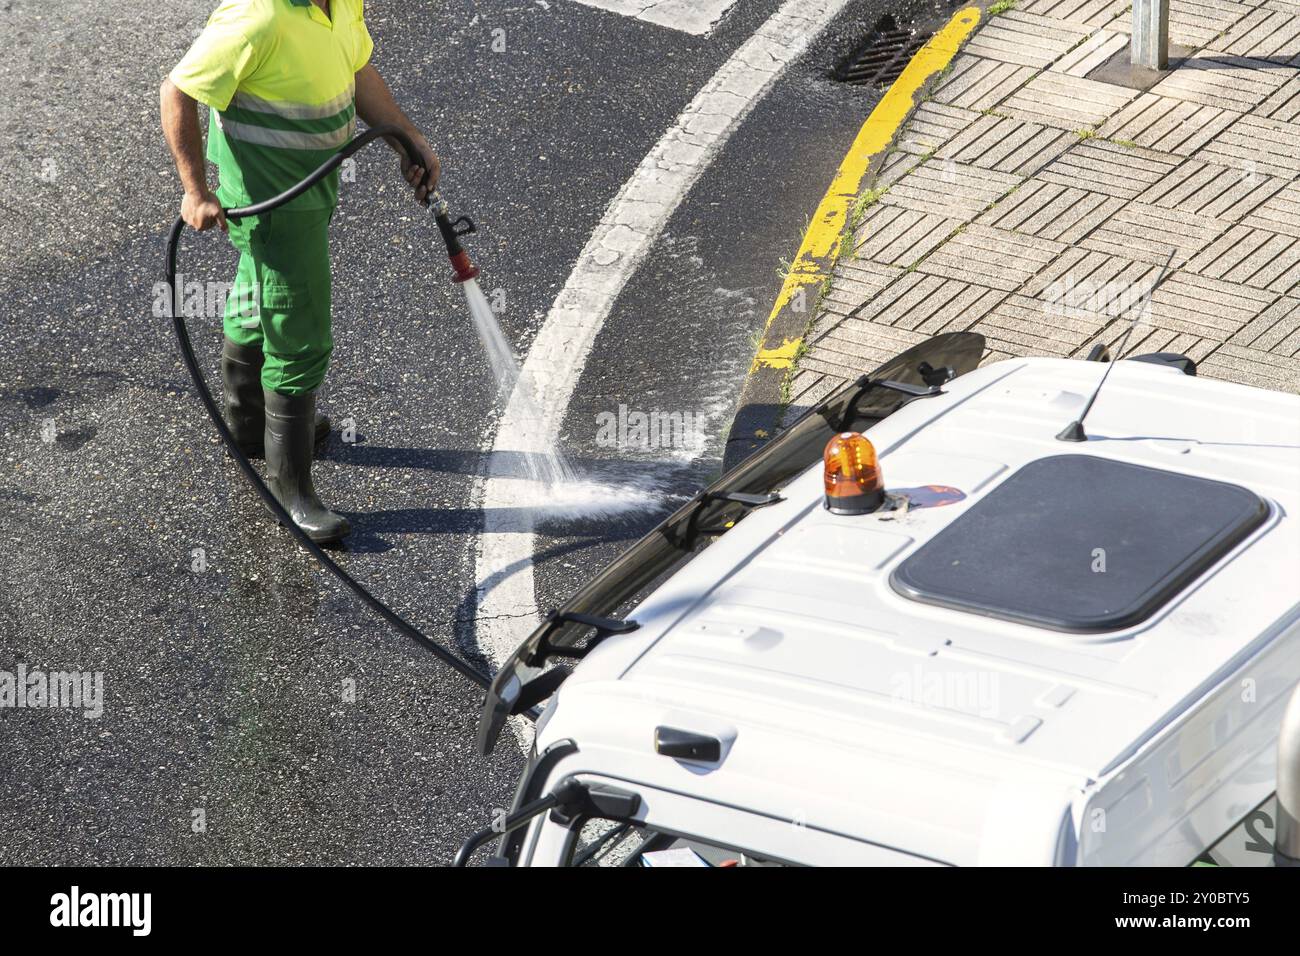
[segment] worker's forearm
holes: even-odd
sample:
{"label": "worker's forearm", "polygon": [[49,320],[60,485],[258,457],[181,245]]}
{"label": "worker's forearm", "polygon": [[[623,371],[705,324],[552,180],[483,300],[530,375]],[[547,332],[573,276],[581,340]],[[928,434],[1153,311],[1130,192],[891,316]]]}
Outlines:
{"label": "worker's forearm", "polygon": [[[372,64],[368,64],[357,72],[355,102],[357,115],[369,126],[395,125],[413,137],[421,137],[418,130],[397,104],[385,82]],[[400,155],[403,151],[397,141],[390,137],[385,139]]]}
{"label": "worker's forearm", "polygon": [[185,192],[194,195],[206,195],[208,191],[202,137],[199,124],[197,102],[169,81],[165,79],[160,92],[160,104],[163,130]]}

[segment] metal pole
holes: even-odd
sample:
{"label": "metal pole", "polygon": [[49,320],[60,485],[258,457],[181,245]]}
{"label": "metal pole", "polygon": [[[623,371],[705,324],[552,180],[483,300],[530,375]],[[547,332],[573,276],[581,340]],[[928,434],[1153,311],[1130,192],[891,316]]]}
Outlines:
{"label": "metal pole", "polygon": [[1277,759],[1277,824],[1275,832],[1275,850],[1278,855],[1290,861],[1300,861],[1300,684],[1297,684],[1284,713],[1279,733]]}
{"label": "metal pole", "polygon": [[1131,43],[1131,65],[1157,70],[1168,69],[1169,0],[1133,0],[1132,38]]}

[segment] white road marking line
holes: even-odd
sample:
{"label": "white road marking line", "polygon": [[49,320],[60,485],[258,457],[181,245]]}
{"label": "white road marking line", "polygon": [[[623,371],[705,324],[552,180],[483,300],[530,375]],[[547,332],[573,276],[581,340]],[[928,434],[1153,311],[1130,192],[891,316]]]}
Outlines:
{"label": "white road marking line", "polygon": [[580,256],[529,350],[520,380],[531,381],[542,413],[542,433],[524,440],[521,423],[530,418],[518,392],[512,395],[500,420],[488,459],[486,476],[476,482],[475,497],[485,514],[476,560],[477,615],[475,634],[478,648],[497,666],[538,623],[533,567],[534,543],[532,509],[544,503],[544,491],[518,475],[518,452],[540,451],[556,440],[569,403],[596,338],[621,291],[649,252],[672,214],[740,123],[788,65],[799,57],[849,0],[788,0],[728,60],[695,97],[614,198]]}
{"label": "white road marking line", "polygon": [[661,26],[697,35],[708,35],[724,15],[734,4],[736,0],[574,0],[585,5],[617,13]]}

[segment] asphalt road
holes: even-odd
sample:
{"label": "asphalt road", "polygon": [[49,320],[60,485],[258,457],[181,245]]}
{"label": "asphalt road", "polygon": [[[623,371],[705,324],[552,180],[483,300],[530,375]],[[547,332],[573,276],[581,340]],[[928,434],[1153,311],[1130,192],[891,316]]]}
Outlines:
{"label": "asphalt road", "polygon": [[[483,759],[472,748],[481,693],[366,613],[270,522],[219,448],[154,304],[164,235],[178,201],[177,183],[157,127],[156,86],[201,26],[214,0],[145,5],[114,0],[0,1],[0,344],[0,668],[102,671],[105,709],[97,720],[66,711],[0,709],[0,863],[440,864],[508,798],[522,757],[510,745]],[[371,2],[366,5],[379,68],[443,156],[445,195],[481,226],[472,246],[487,289],[504,291],[504,329],[522,355],[606,205],[695,92],[777,6],[776,0],[741,0],[712,35],[699,38],[564,1]],[[827,82],[830,64],[885,8],[858,1],[805,58],[778,81],[668,223],[664,235],[607,320],[566,418],[565,450],[586,474],[614,482],[629,474],[649,475],[664,508],[716,473],[734,399],[786,259],[876,94]],[[472,655],[475,534],[483,521],[470,496],[494,422],[494,387],[431,225],[395,177],[395,160],[378,149],[360,157],[334,226],[336,358],[320,403],[337,421],[355,421],[356,444],[334,438],[315,475],[323,498],[351,517],[357,530],[339,561],[431,636]],[[538,537],[538,600],[551,604],[662,514],[651,507],[616,521],[562,521]],[[642,453],[601,443],[597,417],[619,408],[689,412],[703,423],[696,444]],[[182,270],[194,281],[229,279],[235,257],[219,238],[187,236]],[[212,314],[189,323],[214,380],[220,321]],[[491,52],[495,29],[504,30],[505,53]]]}

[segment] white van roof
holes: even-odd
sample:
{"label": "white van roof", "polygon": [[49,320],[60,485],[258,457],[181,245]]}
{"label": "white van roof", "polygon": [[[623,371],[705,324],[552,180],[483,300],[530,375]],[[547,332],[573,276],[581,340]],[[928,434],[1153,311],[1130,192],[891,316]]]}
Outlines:
{"label": "white van roof", "polygon": [[[539,745],[569,736],[606,772],[785,818],[816,820],[818,826],[942,863],[989,862],[1006,854],[1002,830],[1015,830],[1013,861],[1052,862],[1069,836],[1071,803],[1173,724],[1300,619],[1300,397],[1192,377],[1169,368],[1138,362],[1118,362],[1088,418],[1086,443],[1065,443],[1055,437],[1079,412],[1105,366],[1055,359],[1010,359],[947,383],[943,396],[913,402],[869,431],[890,493],[949,485],[965,497],[943,506],[842,517],[825,511],[820,466],[790,482],[780,503],[753,512],[651,595],[634,613],[640,630],[602,642],[564,685],[539,724]],[[898,566],[1031,463],[1066,454],[1084,455],[1237,485],[1263,500],[1263,520],[1143,620],[1121,629],[1072,632],[915,600],[890,584]],[[723,760],[707,769],[655,754],[652,734],[663,725],[715,736],[723,742]],[[1096,573],[1131,573],[1114,565]]]}

